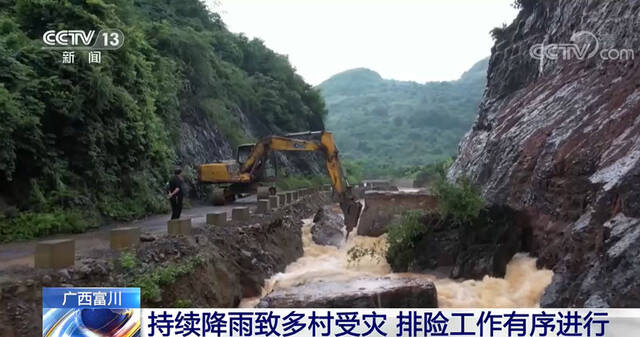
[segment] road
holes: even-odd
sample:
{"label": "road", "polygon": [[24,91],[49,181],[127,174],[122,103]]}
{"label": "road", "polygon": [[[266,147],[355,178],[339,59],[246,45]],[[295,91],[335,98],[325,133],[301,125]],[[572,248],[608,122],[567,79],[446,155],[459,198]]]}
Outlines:
{"label": "road", "polygon": [[[160,215],[154,215],[129,222],[123,222],[101,227],[81,234],[61,234],[34,240],[10,243],[0,245],[0,272],[9,268],[21,266],[29,267],[33,267],[34,263],[35,246],[38,241],[45,240],[67,238],[71,238],[75,240],[76,250],[76,257],[85,255],[90,251],[96,249],[108,249],[110,245],[110,230],[117,227],[136,226],[140,227],[142,233],[166,233],[167,229],[168,214],[162,214]],[[188,209],[184,209],[182,213],[182,218],[191,218],[194,227],[204,226],[206,214],[215,211],[226,211],[230,219],[232,207],[241,206],[255,207],[256,201],[256,196],[252,195],[235,201],[232,205],[219,206],[199,205]]]}

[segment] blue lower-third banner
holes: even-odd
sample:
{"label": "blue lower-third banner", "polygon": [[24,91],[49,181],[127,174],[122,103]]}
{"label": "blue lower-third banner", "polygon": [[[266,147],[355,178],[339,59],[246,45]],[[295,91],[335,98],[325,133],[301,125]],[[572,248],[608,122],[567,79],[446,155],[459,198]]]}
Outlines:
{"label": "blue lower-third banner", "polygon": [[261,336],[267,337],[316,336],[355,337],[374,336],[413,337],[442,336],[519,336],[543,337],[550,336],[608,336],[613,337],[636,336],[640,335],[640,310],[632,309],[142,309],[142,336],[190,336],[194,337],[211,336],[234,336],[238,337]]}
{"label": "blue lower-third banner", "polygon": [[42,337],[132,337],[141,335],[141,325],[140,292],[139,288],[43,288],[43,302]]}

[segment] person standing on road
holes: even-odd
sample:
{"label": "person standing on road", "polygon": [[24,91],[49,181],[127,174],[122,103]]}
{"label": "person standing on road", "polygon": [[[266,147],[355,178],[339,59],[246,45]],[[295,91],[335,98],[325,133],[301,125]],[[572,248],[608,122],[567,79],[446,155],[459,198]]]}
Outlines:
{"label": "person standing on road", "polygon": [[183,195],[184,197],[183,189],[184,191],[183,184],[182,171],[180,168],[176,168],[172,177],[169,181],[168,195],[171,205],[172,212],[171,219],[179,219],[182,210],[183,204]]}

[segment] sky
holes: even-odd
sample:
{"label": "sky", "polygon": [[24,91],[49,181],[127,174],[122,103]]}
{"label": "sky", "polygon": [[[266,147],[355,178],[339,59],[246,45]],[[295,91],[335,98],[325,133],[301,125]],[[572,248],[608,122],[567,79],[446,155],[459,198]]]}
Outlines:
{"label": "sky", "polygon": [[493,42],[488,32],[493,28],[512,21],[518,12],[511,6],[512,0],[206,0],[209,7],[220,14],[230,31],[262,39],[268,47],[281,54],[288,55],[289,60],[303,78],[312,85],[316,85],[337,73],[353,68],[364,67],[376,71],[384,78],[419,82],[455,80],[476,62],[489,55]]}

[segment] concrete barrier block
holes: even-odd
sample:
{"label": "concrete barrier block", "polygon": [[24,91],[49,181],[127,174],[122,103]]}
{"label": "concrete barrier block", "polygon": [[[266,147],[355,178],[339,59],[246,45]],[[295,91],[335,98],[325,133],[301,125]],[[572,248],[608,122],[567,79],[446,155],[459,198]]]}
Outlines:
{"label": "concrete barrier block", "polygon": [[191,233],[191,220],[190,218],[188,219],[177,219],[169,220],[168,223],[168,233],[172,235],[190,235]]}
{"label": "concrete barrier block", "polygon": [[258,200],[264,199],[268,199],[269,195],[269,187],[267,186],[261,186],[257,188],[257,192],[256,195]]}
{"label": "concrete barrier block", "polygon": [[257,208],[256,213],[260,214],[264,214],[268,213],[269,209],[269,204],[270,204],[269,200],[258,200],[257,204]]}
{"label": "concrete barrier block", "polygon": [[280,193],[277,195],[278,199],[278,207],[284,207],[286,204],[286,195],[284,193]]}
{"label": "concrete barrier block", "polygon": [[269,197],[269,210],[273,210],[278,208],[278,199],[277,195],[273,195]]}
{"label": "concrete barrier block", "polygon": [[220,212],[216,212],[208,213],[206,216],[206,221],[207,225],[219,226],[223,226],[226,225],[227,219],[227,212],[223,211],[218,211]]}
{"label": "concrete barrier block", "polygon": [[116,250],[124,250],[133,247],[138,246],[140,242],[140,227],[121,227],[119,228],[115,228],[110,231],[110,243],[111,249]]}
{"label": "concrete barrier block", "polygon": [[387,191],[366,191],[364,196],[365,206],[360,218],[357,230],[357,235],[377,237],[385,233],[387,228],[387,224],[391,223],[395,215],[401,215],[405,210],[418,209],[428,211],[438,209],[438,201],[434,196],[424,192],[407,192],[401,191],[397,192]]}
{"label": "concrete barrier block", "polygon": [[34,258],[34,266],[37,268],[51,268],[58,269],[73,266],[75,262],[75,241],[72,239],[60,239],[54,240],[41,241],[36,244],[36,250]]}
{"label": "concrete barrier block", "polygon": [[232,220],[235,221],[247,221],[249,218],[249,208],[247,207],[234,207],[232,210]]}

